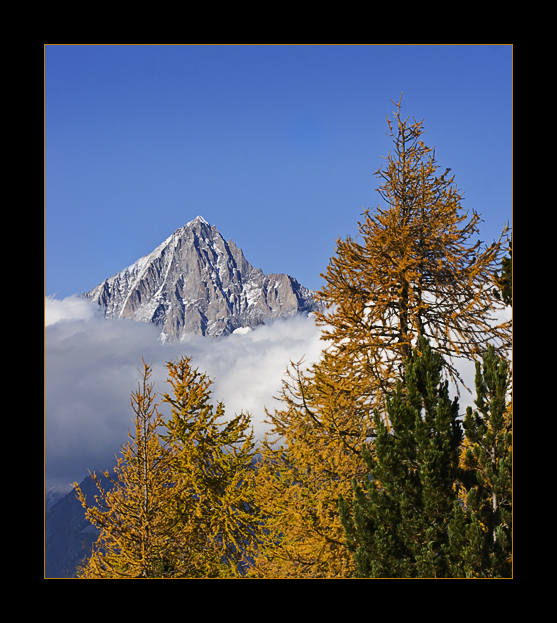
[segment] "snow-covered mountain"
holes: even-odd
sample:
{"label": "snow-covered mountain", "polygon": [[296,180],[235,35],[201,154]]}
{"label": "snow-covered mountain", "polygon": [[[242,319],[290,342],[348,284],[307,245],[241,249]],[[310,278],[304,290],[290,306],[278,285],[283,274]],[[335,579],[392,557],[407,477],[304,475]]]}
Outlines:
{"label": "snow-covered mountain", "polygon": [[183,227],[177,230],[150,254],[141,258],[92,290],[81,295],[99,304],[108,318],[128,318],[157,325],[165,342],[179,340],[188,334],[193,334],[216,337],[229,334],[238,329],[257,326],[268,319],[315,311],[319,306],[312,291],[299,284],[296,279],[284,274],[264,274],[262,270],[254,268],[245,258],[241,250],[230,240],[226,242],[219,232],[199,215]]}

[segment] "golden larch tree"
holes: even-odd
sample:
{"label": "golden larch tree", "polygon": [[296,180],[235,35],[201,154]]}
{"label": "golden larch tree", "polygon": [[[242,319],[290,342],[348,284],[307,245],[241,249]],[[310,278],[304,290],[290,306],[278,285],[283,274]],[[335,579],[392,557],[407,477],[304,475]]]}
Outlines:
{"label": "golden larch tree", "polygon": [[257,503],[265,528],[250,576],[264,578],[299,578],[328,579],[350,577],[354,571],[353,559],[344,544],[345,539],[337,507],[338,494],[347,495],[351,488],[351,478],[365,476],[365,465],[361,459],[360,446],[369,438],[371,414],[355,399],[350,380],[336,367],[337,361],[325,353],[321,362],[304,372],[301,363],[293,364],[281,393],[282,408],[266,413],[272,429],[262,443],[262,459],[258,466],[256,494]]}
{"label": "golden larch tree", "polygon": [[267,415],[272,429],[263,448],[263,461],[258,473],[258,503],[266,515],[267,532],[253,571],[257,577],[348,577],[354,569],[344,549],[344,538],[337,511],[337,496],[349,491],[352,478],[360,479],[365,472],[360,446],[372,443],[375,434],[372,413],[375,406],[384,414],[386,396],[403,377],[404,364],[423,335],[446,361],[446,369],[453,380],[461,382],[455,359],[479,359],[489,343],[502,354],[510,347],[511,322],[496,322],[496,315],[506,307],[498,295],[497,273],[507,244],[507,226],[498,240],[486,247],[478,240],[470,240],[478,231],[480,216],[472,210],[471,217],[461,209],[462,196],[448,170],[439,176],[434,150],[422,142],[423,121],[402,119],[399,101],[392,121],[386,118],[395,149],[387,156],[387,165],[375,173],[383,182],[377,190],[385,203],[373,211],[365,210],[358,239],[337,240],[336,252],[323,276],[327,283],[317,295],[326,305],[326,310],[317,313],[317,321],[323,328],[323,339],[329,342],[320,360],[304,374],[294,365],[281,395],[282,407]]}
{"label": "golden larch tree", "polygon": [[365,376],[369,396],[380,399],[400,376],[404,361],[410,356],[419,336],[424,336],[447,361],[447,368],[453,380],[461,380],[454,359],[458,357],[478,361],[490,342],[501,355],[510,348],[511,322],[497,322],[497,314],[506,307],[499,297],[498,270],[508,243],[506,226],[498,240],[486,247],[471,238],[478,233],[479,215],[473,210],[471,216],[461,208],[462,194],[454,185],[454,176],[448,177],[449,169],[439,176],[434,150],[422,141],[423,121],[411,123],[401,117],[399,100],[393,122],[386,118],[394,144],[394,152],[389,153],[386,166],[375,173],[383,182],[377,190],[386,203],[373,211],[365,210],[363,222],[357,222],[361,239],[338,240],[336,252],[323,276],[327,283],[317,295],[328,307],[328,311],[317,313],[319,323],[324,327],[323,339],[330,340],[357,380]]}
{"label": "golden larch tree", "polygon": [[254,506],[253,491],[255,444],[249,414],[243,413],[226,419],[223,402],[212,405],[210,388],[213,381],[193,367],[188,356],[167,363],[168,381],[172,387],[172,393],[163,394],[163,402],[170,405],[171,415],[166,424],[167,430],[165,437],[176,457],[176,477],[180,496],[177,517],[182,530],[193,537],[193,543],[201,543],[201,548],[195,547],[188,554],[197,567],[195,577],[235,577],[243,575],[247,564],[246,560],[259,526]]}
{"label": "golden larch tree", "polygon": [[118,579],[184,577],[190,572],[183,563],[182,551],[184,544],[173,509],[177,502],[174,474],[174,458],[171,449],[163,443],[158,433],[164,423],[155,403],[153,384],[149,382],[152,372],[151,367],[143,363],[142,380],[136,392],[132,392],[131,403],[135,416],[135,433],[129,432],[130,439],[122,449],[122,457],[118,459],[114,477],[105,471],[104,475],[110,482],[111,488],[106,487],[95,473],[91,475],[99,490],[99,495],[95,495],[97,506],[88,504],[78,484],[74,483],[77,496],[86,510],[86,517],[100,532],[90,557],[79,570],[79,577],[86,579]]}

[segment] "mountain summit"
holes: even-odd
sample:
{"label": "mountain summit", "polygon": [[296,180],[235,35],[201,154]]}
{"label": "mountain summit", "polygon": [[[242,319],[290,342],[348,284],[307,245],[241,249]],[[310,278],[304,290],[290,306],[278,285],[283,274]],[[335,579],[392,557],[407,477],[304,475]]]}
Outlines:
{"label": "mountain summit", "polygon": [[202,217],[198,217],[176,231],[150,254],[141,258],[82,296],[98,303],[104,310],[105,316],[112,318],[128,318],[157,325],[160,329],[162,341],[176,341],[189,334],[218,337],[246,327],[253,328],[268,319],[310,312],[318,308],[319,304],[314,298],[314,293],[301,285],[294,278],[284,274],[264,274],[262,270],[254,268],[245,258],[241,250],[230,240],[226,242],[219,232]]}

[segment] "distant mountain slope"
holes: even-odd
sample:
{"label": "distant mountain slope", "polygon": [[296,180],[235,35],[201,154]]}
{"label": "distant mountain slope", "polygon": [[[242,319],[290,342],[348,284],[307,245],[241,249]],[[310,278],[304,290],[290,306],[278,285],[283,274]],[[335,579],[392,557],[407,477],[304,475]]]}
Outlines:
{"label": "distant mountain slope", "polygon": [[[98,530],[86,519],[84,510],[73,489],[56,502],[45,514],[45,578],[75,578],[78,565],[89,556],[92,545],[98,538]],[[98,494],[98,490],[91,477],[87,476],[80,485],[89,505],[96,506],[94,495]],[[101,474],[99,476],[105,490],[110,490],[112,485],[109,480]]]}
{"label": "distant mountain slope", "polygon": [[199,216],[176,231],[152,252],[83,295],[103,307],[105,315],[112,318],[128,318],[158,325],[163,341],[176,341],[188,334],[218,337],[232,333],[236,329],[256,326],[270,319],[315,311],[319,306],[312,291],[299,284],[296,279],[284,274],[264,274],[262,270],[254,268],[245,258],[241,250],[230,240],[226,242],[214,226]]}

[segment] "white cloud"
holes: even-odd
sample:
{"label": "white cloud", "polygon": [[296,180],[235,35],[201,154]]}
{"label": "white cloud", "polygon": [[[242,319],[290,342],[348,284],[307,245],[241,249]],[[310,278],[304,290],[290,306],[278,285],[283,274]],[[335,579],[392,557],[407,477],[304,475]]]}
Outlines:
{"label": "white cloud", "polygon": [[45,302],[45,317],[47,324],[45,331],[45,467],[47,486],[66,486],[75,480],[79,481],[91,470],[110,469],[132,423],[133,413],[130,404],[130,393],[137,388],[143,356],[147,364],[152,364],[156,392],[163,393],[169,391],[165,363],[182,355],[192,356],[192,364],[214,380],[212,387],[214,401],[224,401],[228,416],[245,410],[251,413],[255,434],[261,438],[264,431],[265,407],[272,409],[276,404],[272,397],[277,395],[290,360],[297,361],[303,357],[308,364],[316,360],[324,345],[313,319],[301,316],[279,320],[244,334],[235,334],[219,340],[197,337],[181,344],[161,344],[155,326],[127,320],[106,320],[89,301],[75,297],[61,300],[47,298]]}
{"label": "white cloud", "polygon": [[[130,404],[130,392],[137,389],[143,357],[148,364],[153,364],[153,379],[157,393],[169,392],[165,363],[182,355],[192,357],[192,364],[214,380],[212,388],[214,401],[223,401],[228,415],[245,411],[251,412],[255,436],[262,437],[264,432],[265,407],[272,410],[279,405],[273,399],[280,391],[281,383],[290,361],[297,362],[303,357],[307,365],[317,360],[325,344],[320,338],[320,331],[312,318],[302,316],[277,320],[247,333],[236,333],[222,339],[195,337],[182,344],[161,344],[155,326],[127,320],[105,320],[97,306],[82,298],[75,296],[60,300],[50,297],[45,300],[45,468],[47,486],[65,486],[84,477],[89,470],[111,469],[132,424],[133,414]],[[457,364],[468,387],[474,392],[474,366],[470,361]],[[466,406],[473,404],[474,396],[463,390],[460,401],[460,412],[464,413]]]}
{"label": "white cloud", "polygon": [[77,295],[74,295],[61,300],[57,299],[53,296],[45,297],[45,326],[49,326],[63,321],[82,320],[90,320],[99,311],[89,301]]}

